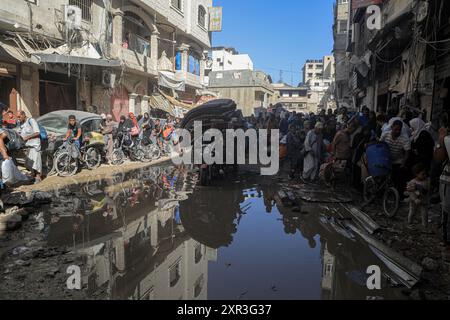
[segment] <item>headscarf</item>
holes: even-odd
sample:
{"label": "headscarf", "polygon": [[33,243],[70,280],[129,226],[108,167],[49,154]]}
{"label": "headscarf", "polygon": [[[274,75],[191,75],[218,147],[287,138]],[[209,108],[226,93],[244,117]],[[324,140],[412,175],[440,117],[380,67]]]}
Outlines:
{"label": "headscarf", "polygon": [[413,142],[416,142],[420,135],[423,131],[426,131],[426,123],[420,118],[415,118],[410,121],[410,126],[412,129],[413,130],[411,139],[412,139]]}
{"label": "headscarf", "polygon": [[129,118],[130,118],[134,126],[138,126],[138,122],[134,114],[135,113],[130,112],[129,114]]}

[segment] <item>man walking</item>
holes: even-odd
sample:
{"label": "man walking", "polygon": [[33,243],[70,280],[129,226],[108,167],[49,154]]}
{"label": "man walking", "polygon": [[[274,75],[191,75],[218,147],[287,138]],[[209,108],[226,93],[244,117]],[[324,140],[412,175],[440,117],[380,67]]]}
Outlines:
{"label": "man walking", "polygon": [[26,167],[32,174],[35,179],[35,183],[38,183],[42,181],[42,154],[40,134],[40,129],[36,120],[32,118],[28,118],[24,111],[20,111],[18,116],[20,123],[20,134],[25,142],[25,146],[28,147],[28,152],[26,160]]}
{"label": "man walking", "polygon": [[309,131],[306,138],[305,143],[305,155],[304,164],[303,179],[307,181],[310,180],[315,180],[318,174],[319,169],[323,151],[324,151],[323,137],[322,136],[323,125],[321,122],[317,122],[314,129]]}
{"label": "man walking", "polygon": [[403,121],[398,120],[393,123],[391,132],[386,132],[381,136],[381,141],[387,143],[390,149],[391,158],[392,162],[392,179],[401,196],[404,194],[409,174],[406,168],[406,161],[408,160],[411,148],[410,139],[402,134],[403,126]]}

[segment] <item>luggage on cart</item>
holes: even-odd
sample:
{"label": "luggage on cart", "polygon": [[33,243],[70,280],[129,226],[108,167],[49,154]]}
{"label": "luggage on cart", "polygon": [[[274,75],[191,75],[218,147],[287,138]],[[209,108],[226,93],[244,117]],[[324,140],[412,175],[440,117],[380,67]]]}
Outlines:
{"label": "luggage on cart", "polygon": [[373,177],[378,177],[387,176],[391,173],[392,165],[389,146],[385,143],[376,143],[368,146],[366,150],[366,155],[368,164],[368,168],[369,174]]}

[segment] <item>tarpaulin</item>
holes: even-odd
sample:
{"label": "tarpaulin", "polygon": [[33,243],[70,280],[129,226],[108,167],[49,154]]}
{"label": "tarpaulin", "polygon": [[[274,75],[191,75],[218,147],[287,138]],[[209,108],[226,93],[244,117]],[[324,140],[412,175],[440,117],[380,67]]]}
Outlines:
{"label": "tarpaulin", "polygon": [[150,96],[149,105],[153,108],[161,110],[173,116],[175,116],[175,111],[172,104],[163,96],[155,93]]}
{"label": "tarpaulin", "polygon": [[158,84],[161,86],[179,91],[185,91],[185,81],[181,80],[177,80],[174,73],[173,72],[165,71],[159,71],[159,77]]}
{"label": "tarpaulin", "polygon": [[159,93],[167,99],[172,105],[180,107],[185,109],[190,110],[194,107],[192,104],[188,104],[180,101],[173,97],[166,95],[165,93],[158,89]]}

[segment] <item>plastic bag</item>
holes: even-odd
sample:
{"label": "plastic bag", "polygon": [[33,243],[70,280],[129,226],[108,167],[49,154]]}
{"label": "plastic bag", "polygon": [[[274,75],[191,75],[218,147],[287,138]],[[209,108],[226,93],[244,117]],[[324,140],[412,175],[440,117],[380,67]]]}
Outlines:
{"label": "plastic bag", "polygon": [[29,178],[25,175],[19,171],[17,167],[11,159],[3,161],[1,168],[2,170],[2,180],[4,184],[10,185],[14,185],[20,182],[25,182],[29,181]]}

